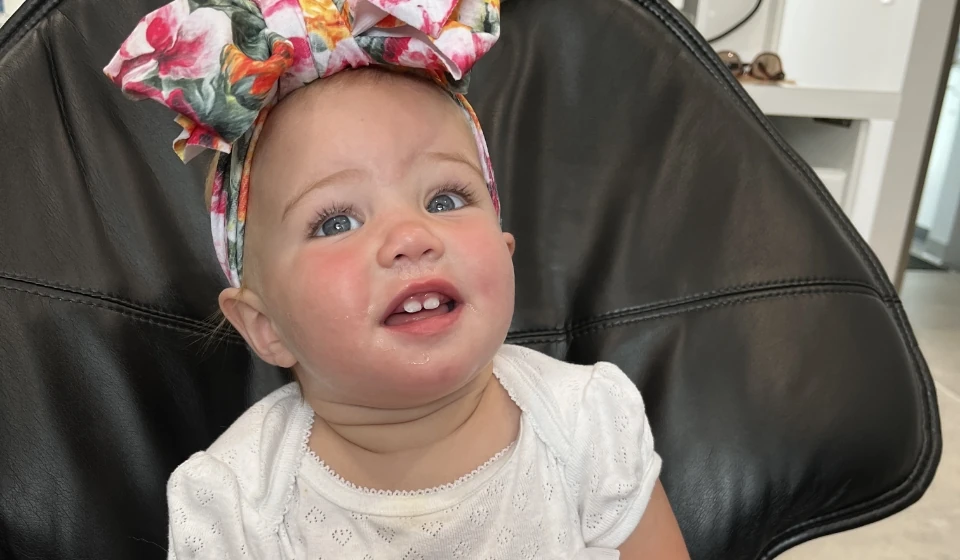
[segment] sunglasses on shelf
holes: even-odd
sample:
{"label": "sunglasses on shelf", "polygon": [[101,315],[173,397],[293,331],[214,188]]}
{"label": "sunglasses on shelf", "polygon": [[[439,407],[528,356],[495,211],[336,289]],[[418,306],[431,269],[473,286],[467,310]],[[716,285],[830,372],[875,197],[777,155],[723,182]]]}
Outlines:
{"label": "sunglasses on shelf", "polygon": [[782,61],[777,54],[769,52],[759,53],[751,63],[744,63],[736,53],[731,51],[719,51],[718,55],[734,76],[738,78],[746,76],[761,81],[781,81],[785,79]]}

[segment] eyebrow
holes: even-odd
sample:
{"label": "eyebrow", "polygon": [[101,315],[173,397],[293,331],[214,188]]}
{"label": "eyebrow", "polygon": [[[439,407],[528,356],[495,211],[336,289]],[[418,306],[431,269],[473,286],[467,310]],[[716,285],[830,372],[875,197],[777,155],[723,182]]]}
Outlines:
{"label": "eyebrow", "polygon": [[472,161],[468,158],[457,152],[427,152],[424,157],[437,161],[457,163],[469,166],[470,168],[480,176],[483,177],[483,173],[476,163]]}
{"label": "eyebrow", "polygon": [[288,201],[285,206],[281,215],[281,224],[289,212],[308,194],[315,190],[321,189],[335,183],[364,175],[360,169],[348,168],[334,173],[315,182],[309,184]]}

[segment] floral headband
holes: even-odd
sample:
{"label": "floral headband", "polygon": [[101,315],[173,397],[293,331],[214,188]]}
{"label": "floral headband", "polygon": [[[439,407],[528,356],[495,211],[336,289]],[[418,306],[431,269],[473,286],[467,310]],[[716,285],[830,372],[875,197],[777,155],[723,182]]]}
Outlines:
{"label": "floral headband", "polygon": [[500,28],[500,0],[175,0],[144,17],[103,71],[132,99],[153,99],[180,113],[175,121],[184,128],[173,147],[184,162],[206,149],[220,151],[213,183],[210,214],[215,249],[223,271],[234,288],[241,285],[245,226],[252,155],[269,109],[291,92],[311,82],[348,69],[376,65],[419,73],[432,79],[459,103],[473,129],[488,189],[498,215],[500,209],[490,155],[478,119],[464,96],[471,67],[498,41]]}

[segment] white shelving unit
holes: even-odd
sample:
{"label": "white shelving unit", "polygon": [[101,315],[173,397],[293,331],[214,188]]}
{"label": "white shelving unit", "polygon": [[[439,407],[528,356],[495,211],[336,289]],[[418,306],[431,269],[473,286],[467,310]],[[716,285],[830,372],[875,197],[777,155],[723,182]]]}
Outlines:
{"label": "white shelving unit", "polygon": [[783,85],[763,85],[748,83],[744,87],[765,114],[776,116],[867,120],[874,119],[895,120],[900,107],[900,94],[896,92],[838,89],[787,84]]}
{"label": "white shelving unit", "polygon": [[[764,0],[753,19],[736,31],[711,45],[716,50],[732,50],[747,62],[763,51],[774,51],[781,57],[789,83],[773,85],[745,83],[745,89],[794,149],[809,163],[879,257],[888,274],[895,279],[900,271],[902,246],[914,185],[904,178],[915,175],[920,165],[926,123],[918,122],[917,113],[929,112],[935,95],[939,49],[945,51],[952,11],[951,2],[934,0]],[[757,0],[697,0],[694,23],[707,38],[728,29],[754,6]]]}

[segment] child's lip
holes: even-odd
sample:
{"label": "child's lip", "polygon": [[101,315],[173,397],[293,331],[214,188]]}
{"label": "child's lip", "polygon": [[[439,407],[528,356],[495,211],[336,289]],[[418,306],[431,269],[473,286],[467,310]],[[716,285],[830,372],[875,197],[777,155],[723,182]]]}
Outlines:
{"label": "child's lip", "polygon": [[407,307],[408,302],[417,301],[422,305],[424,309],[427,309],[426,305],[423,305],[424,301],[434,297],[439,307],[447,304],[454,300],[445,294],[438,292],[428,292],[421,294],[416,294],[402,301],[390,314],[397,314],[407,312],[406,305]]}
{"label": "child's lip", "polygon": [[[455,306],[446,311],[434,310],[430,316],[425,318],[416,318],[397,324],[386,324],[385,327],[393,333],[409,335],[420,337],[433,337],[448,332],[459,319],[461,315],[463,306]],[[455,302],[451,301],[447,306],[453,306]]]}
{"label": "child's lip", "polygon": [[457,289],[450,282],[440,278],[422,280],[411,283],[404,287],[399,293],[386,307],[385,313],[381,318],[381,324],[385,323],[387,318],[402,308],[404,302],[414,296],[433,293],[441,295],[441,300],[446,299],[445,303],[451,301],[458,303],[462,303],[462,299]]}

